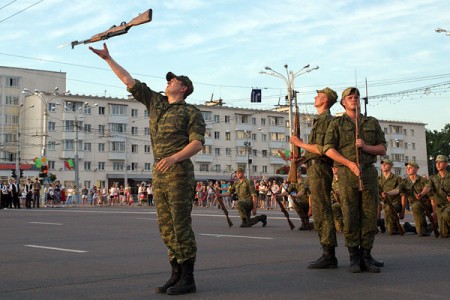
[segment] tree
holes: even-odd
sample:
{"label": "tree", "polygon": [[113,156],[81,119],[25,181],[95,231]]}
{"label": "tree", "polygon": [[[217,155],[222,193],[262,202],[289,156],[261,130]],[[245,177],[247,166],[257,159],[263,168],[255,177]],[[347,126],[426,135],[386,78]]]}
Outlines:
{"label": "tree", "polygon": [[450,155],[450,123],[445,125],[443,129],[439,132],[435,130],[431,131],[427,130],[426,133],[427,152],[428,162],[428,168],[429,174],[435,174],[435,159],[437,155],[442,154],[448,156]]}

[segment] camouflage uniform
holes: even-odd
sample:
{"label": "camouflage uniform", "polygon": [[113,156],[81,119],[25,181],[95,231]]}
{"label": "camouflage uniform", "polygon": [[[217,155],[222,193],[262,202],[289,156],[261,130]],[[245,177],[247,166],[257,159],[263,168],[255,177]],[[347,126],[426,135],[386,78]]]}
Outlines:
{"label": "camouflage uniform", "polygon": [[311,193],[312,212],[314,219],[314,227],[318,232],[320,243],[322,246],[333,247],[337,246],[336,232],[333,219],[330,197],[333,175],[331,167],[332,165],[332,160],[322,154],[325,152],[323,147],[325,135],[327,131],[327,128],[333,118],[330,113],[329,108],[314,119],[308,143],[311,144],[316,144],[322,155],[318,155],[313,153],[308,152],[304,155],[308,160],[307,176],[309,189]]}
{"label": "camouflage uniform", "polygon": [[308,198],[310,193],[306,183],[302,182],[298,182],[290,184],[287,190],[288,194],[295,194],[302,191],[305,193],[301,197],[297,198],[293,197],[294,204],[294,208],[296,212],[301,220],[303,229],[309,229],[309,216],[308,218],[309,203]]}
{"label": "camouflage uniform", "polygon": [[330,196],[332,201],[332,209],[334,222],[336,230],[336,231],[343,232],[343,218],[341,205],[340,200],[339,187],[338,183],[339,181],[337,176],[333,176],[332,187],[332,191]]}
{"label": "camouflage uniform", "polygon": [[430,186],[429,180],[417,175],[416,179],[413,183],[410,178],[403,179],[400,189],[400,193],[406,196],[411,206],[414,218],[417,234],[423,236],[429,236],[429,231],[426,220],[426,216],[425,209],[431,212],[432,210],[430,199],[426,196],[419,200],[416,199],[416,195],[422,191],[425,186]]}
{"label": "camouflage uniform", "polygon": [[[339,188],[344,224],[345,245],[350,248],[359,247],[366,249],[372,249],[377,229],[378,197],[378,173],[376,169],[373,165],[377,160],[377,156],[362,151],[360,159],[363,167],[361,177],[364,184],[364,190],[359,193],[358,186],[358,177],[347,167],[335,162],[335,164],[338,168]],[[355,123],[349,118],[347,114],[334,118],[330,124],[327,131],[323,151],[333,148],[350,161],[356,162],[356,152]],[[378,121],[374,118],[360,115],[360,138],[368,145],[373,145],[386,144],[385,138]]]}
{"label": "camouflage uniform", "polygon": [[251,213],[253,206],[252,196],[257,196],[256,191],[254,185],[252,181],[246,178],[245,177],[242,181],[238,180],[233,183],[228,189],[228,193],[232,194],[237,193],[238,201],[236,207],[239,214],[243,223],[248,225],[249,227],[254,225],[260,221],[260,217],[251,218]]}
{"label": "camouflage uniform", "polygon": [[443,178],[439,173],[434,175],[430,177],[430,180],[432,196],[435,202],[436,206],[437,219],[441,237],[449,237],[450,221],[450,203],[447,199],[448,196],[450,196],[450,173],[446,172]]}
{"label": "camouflage uniform", "polygon": [[197,247],[194,233],[192,229],[191,211],[195,192],[195,183],[193,162],[189,159],[176,163],[164,174],[156,170],[155,165],[161,159],[168,157],[181,150],[193,140],[199,140],[204,145],[205,123],[201,113],[195,106],[188,104],[183,101],[169,104],[167,97],[148,88],[146,84],[136,80],[136,84],[128,90],[132,93],[136,100],[144,104],[149,112],[150,135],[155,162],[153,166],[153,189],[157,212],[160,234],[168,249],[169,261],[175,260],[180,264],[191,259],[195,260]]}
{"label": "camouflage uniform", "polygon": [[[386,227],[388,234],[392,234],[398,231],[395,221],[394,217],[394,213],[397,214],[401,212],[402,208],[401,199],[400,195],[395,196],[391,196],[386,200],[391,202],[396,212],[391,211],[390,206],[383,202],[383,208],[385,213],[385,217]],[[398,176],[392,173],[391,172],[387,178],[382,174],[378,178],[379,189],[379,193],[386,192],[390,191],[397,188],[401,185],[402,179]],[[380,200],[382,199],[380,195]]]}

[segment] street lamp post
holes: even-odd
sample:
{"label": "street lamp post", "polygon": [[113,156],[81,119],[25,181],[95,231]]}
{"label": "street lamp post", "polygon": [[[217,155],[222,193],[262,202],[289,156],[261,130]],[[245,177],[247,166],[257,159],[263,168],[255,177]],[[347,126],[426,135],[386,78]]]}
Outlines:
{"label": "street lamp post", "polygon": [[251,131],[245,130],[244,132],[246,136],[246,140],[247,140],[244,144],[246,149],[247,159],[246,164],[247,174],[247,178],[250,179],[250,155],[251,143],[249,140],[249,136],[251,135]]}
{"label": "street lamp post", "polygon": [[[21,116],[22,110],[24,105],[21,102],[18,114],[18,121],[17,140],[17,145],[16,164],[16,175],[18,179],[17,181],[19,184],[20,180],[20,173],[21,153]],[[24,111],[30,108],[33,108],[34,106],[35,105],[30,105],[27,109],[23,110]]]}
{"label": "street lamp post", "polygon": [[[74,155],[75,163],[74,161],[75,175],[75,186],[78,190],[82,190],[81,189],[79,181],[79,152],[78,148],[79,132],[78,115],[82,110],[84,114],[84,108],[89,107],[89,103],[87,102],[82,103],[82,105],[76,109],[72,108],[69,107],[71,103],[72,102],[67,102],[64,106],[64,110],[73,113],[74,117],[75,137],[74,144],[75,142],[74,149]],[[98,104],[94,104],[95,107]]]}
{"label": "street lamp post", "polygon": [[[292,70],[288,70],[288,66],[286,63],[284,66],[286,73],[286,75],[281,74],[281,73],[274,70],[268,66],[264,67],[266,71],[261,71],[258,73],[268,75],[280,78],[284,81],[287,87],[288,105],[289,131],[291,135],[294,129],[293,127],[292,116],[292,102],[293,96],[296,97],[296,95],[293,95],[294,91],[294,83],[296,78],[301,75],[319,69],[319,67],[317,66],[310,68],[310,65],[308,64],[298,71],[294,73]],[[292,151],[292,144],[291,149]]]}

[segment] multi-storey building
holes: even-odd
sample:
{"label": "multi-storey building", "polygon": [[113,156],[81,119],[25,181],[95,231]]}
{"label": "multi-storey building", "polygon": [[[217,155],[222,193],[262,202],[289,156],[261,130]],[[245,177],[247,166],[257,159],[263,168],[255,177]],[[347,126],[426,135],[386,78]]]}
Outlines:
{"label": "multi-storey building", "polygon": [[[149,134],[148,113],[143,105],[131,98],[125,99],[65,94],[65,73],[54,73],[55,80],[31,81],[27,77],[39,77],[52,78],[52,72],[7,68],[2,70],[1,107],[2,133],[1,148],[3,153],[0,165],[0,177],[5,178],[11,175],[12,165],[18,161],[25,177],[38,175],[40,171],[34,164],[34,159],[44,156],[50,173],[67,186],[76,184],[74,169],[78,168],[79,185],[94,186],[108,186],[113,182],[129,182],[132,186],[138,182],[150,180],[153,163]],[[276,171],[289,163],[279,155],[289,150],[289,118],[285,109],[264,110],[223,106],[221,99],[198,105],[206,122],[206,141],[203,150],[192,158],[198,180],[215,179],[230,179],[234,170],[242,166],[252,178],[279,176]],[[427,161],[425,135],[425,124],[408,122],[379,120],[385,133],[388,144],[387,156],[394,161],[394,171],[401,176],[405,171],[404,162],[414,160],[418,162],[423,173],[427,173]],[[302,114],[300,120],[302,138],[307,140],[310,132],[314,115]],[[18,98],[14,101],[5,100],[12,94]],[[54,93],[54,87],[59,84],[59,93]],[[22,93],[24,87],[33,92]],[[6,86],[14,83],[14,88]]]}

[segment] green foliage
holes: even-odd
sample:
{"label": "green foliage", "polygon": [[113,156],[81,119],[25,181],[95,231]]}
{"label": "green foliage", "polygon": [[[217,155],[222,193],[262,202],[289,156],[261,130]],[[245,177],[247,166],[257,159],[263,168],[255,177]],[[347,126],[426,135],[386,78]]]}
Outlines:
{"label": "green foliage", "polygon": [[427,130],[426,133],[427,152],[428,160],[428,168],[429,174],[435,174],[435,163],[434,159],[435,159],[437,155],[442,154],[448,156],[450,155],[450,123],[444,126],[444,128],[439,131],[434,130],[432,131]]}

